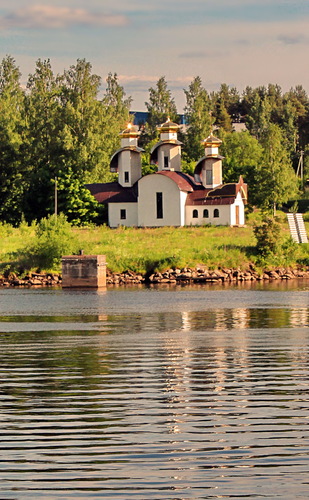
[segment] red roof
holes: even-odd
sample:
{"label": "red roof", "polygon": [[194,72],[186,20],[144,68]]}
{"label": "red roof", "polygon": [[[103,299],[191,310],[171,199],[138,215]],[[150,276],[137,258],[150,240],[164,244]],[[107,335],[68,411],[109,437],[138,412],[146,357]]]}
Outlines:
{"label": "red roof", "polygon": [[99,203],[111,203],[109,202],[117,203],[126,202],[130,203],[137,202],[137,187],[136,183],[133,187],[124,188],[117,182],[112,182],[110,183],[105,183],[87,184],[85,187],[89,189],[91,193]]}
{"label": "red roof", "polygon": [[191,206],[223,205],[228,205],[233,204],[235,200],[235,196],[225,197],[208,197],[207,194],[208,190],[205,189],[200,191],[195,191],[188,194],[186,201],[186,205]]}
{"label": "red roof", "polygon": [[167,171],[162,171],[156,172],[156,174],[161,175],[168,177],[174,181],[178,186],[180,190],[190,192],[199,187],[195,182],[193,178],[189,175],[178,171],[174,171],[166,170]]}
{"label": "red roof", "polygon": [[[241,176],[238,183],[232,183],[221,185],[212,189],[206,189],[200,183],[196,183],[193,177],[182,172],[166,170],[168,171],[160,171],[151,175],[161,175],[169,178],[175,182],[180,190],[188,193],[186,201],[186,205],[229,205],[233,203],[238,193],[240,192],[245,203],[247,199],[247,187]],[[91,193],[99,203],[121,203],[125,202],[132,203],[137,202],[138,194],[138,183],[136,182],[133,187],[124,188],[117,182],[108,183],[89,184],[84,187],[89,189]]]}
{"label": "red roof", "polygon": [[238,183],[232,183],[224,184],[212,189],[207,189],[203,188],[188,194],[186,201],[186,205],[228,205],[233,203],[239,191],[245,204],[247,200],[247,186],[244,182],[241,176]]}

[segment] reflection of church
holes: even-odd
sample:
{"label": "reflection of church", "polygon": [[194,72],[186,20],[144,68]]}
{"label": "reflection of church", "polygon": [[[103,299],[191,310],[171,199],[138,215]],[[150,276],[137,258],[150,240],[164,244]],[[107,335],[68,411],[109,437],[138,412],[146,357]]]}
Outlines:
{"label": "reflection of church", "polygon": [[244,207],[247,197],[247,187],[241,176],[237,183],[222,184],[222,157],[217,153],[222,140],[211,135],[204,140],[205,155],[197,162],[194,173],[194,177],[181,172],[181,143],[177,138],[178,125],[168,120],[159,127],[160,140],[151,150],[151,163],[157,165],[157,172],[142,177],[141,168],[141,154],[143,150],[137,146],[139,133],[137,127],[130,125],[121,134],[121,148],[115,152],[111,160],[110,167],[111,171],[118,174],[118,181],[104,184],[92,184],[86,185],[98,202],[108,205],[108,222],[110,227],[116,227],[120,225],[143,227],[176,226],[213,224],[218,225],[244,225],[245,221],[244,212]]}

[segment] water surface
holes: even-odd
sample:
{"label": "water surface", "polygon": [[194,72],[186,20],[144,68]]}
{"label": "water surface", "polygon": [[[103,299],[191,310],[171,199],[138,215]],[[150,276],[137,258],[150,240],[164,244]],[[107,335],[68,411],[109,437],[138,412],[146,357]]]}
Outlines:
{"label": "water surface", "polygon": [[232,288],[198,287],[155,289],[110,289],[106,291],[22,290],[0,290],[0,499],[92,499],[96,498],[149,500],[228,498],[304,499],[309,497],[308,362],[309,321],[308,284],[291,284]]}

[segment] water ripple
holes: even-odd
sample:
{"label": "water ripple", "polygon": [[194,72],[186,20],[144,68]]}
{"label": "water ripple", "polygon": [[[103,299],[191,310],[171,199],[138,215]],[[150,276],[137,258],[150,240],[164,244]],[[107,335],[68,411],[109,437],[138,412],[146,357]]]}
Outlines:
{"label": "water ripple", "polygon": [[[302,304],[295,308],[268,304],[267,309],[260,307],[230,307],[184,312],[175,311],[140,313],[95,314],[91,301],[99,296],[83,294],[84,308],[92,311],[88,316],[66,315],[34,317],[31,296],[27,295],[30,305],[30,315],[2,314],[0,342],[0,499],[87,500],[97,498],[146,500],[227,499],[304,499],[308,497],[309,435],[309,401],[308,397],[309,363],[308,307]],[[268,297],[260,292],[259,303],[265,302]]]}

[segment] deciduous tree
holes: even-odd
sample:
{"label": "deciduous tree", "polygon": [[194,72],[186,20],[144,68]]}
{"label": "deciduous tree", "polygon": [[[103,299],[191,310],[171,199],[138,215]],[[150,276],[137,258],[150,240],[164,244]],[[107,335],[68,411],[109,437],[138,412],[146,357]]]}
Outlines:
{"label": "deciduous tree", "polygon": [[166,80],[164,76],[161,76],[157,82],[155,88],[151,87],[149,90],[149,101],[145,103],[148,113],[148,117],[147,121],[148,129],[147,131],[150,141],[157,135],[157,126],[161,124],[169,118],[173,121],[177,122],[178,121],[176,105],[174,99],[171,94],[171,92],[168,88]]}
{"label": "deciduous tree", "polygon": [[189,86],[188,90],[184,90],[186,98],[185,114],[187,127],[187,132],[184,139],[184,151],[187,156],[187,161],[197,160],[203,155],[203,150],[202,141],[210,134],[212,126],[213,120],[211,113],[211,103],[209,95],[203,86],[201,78],[197,75],[193,80]]}
{"label": "deciduous tree", "polygon": [[20,71],[12,57],[8,56],[2,60],[0,67],[0,220],[15,224],[21,220],[22,214],[22,201],[27,185],[26,167],[23,156],[23,145],[25,137],[26,125],[24,115],[24,94],[20,84]]}
{"label": "deciduous tree", "polygon": [[298,182],[287,150],[285,146],[282,132],[279,126],[275,124],[270,124],[268,128],[264,133],[262,138],[263,152],[263,160],[257,173],[257,179],[259,187],[258,198],[259,204],[266,209],[276,212],[276,207],[296,196],[298,192]]}
{"label": "deciduous tree", "polygon": [[58,75],[54,75],[51,65],[50,60],[43,60],[38,59],[34,73],[29,75],[27,86],[26,109],[26,116],[28,125],[25,158],[29,171],[29,188],[24,201],[26,220],[40,219],[53,212],[54,200],[53,180],[57,173],[62,152],[60,137],[63,124],[61,120],[61,80]]}
{"label": "deciduous tree", "polygon": [[224,156],[223,163],[223,176],[224,182],[237,182],[240,175],[242,176],[249,187],[249,204],[254,205],[260,201],[258,197],[259,189],[258,174],[263,155],[263,149],[258,140],[246,131],[226,133],[222,136],[223,142],[219,152]]}

